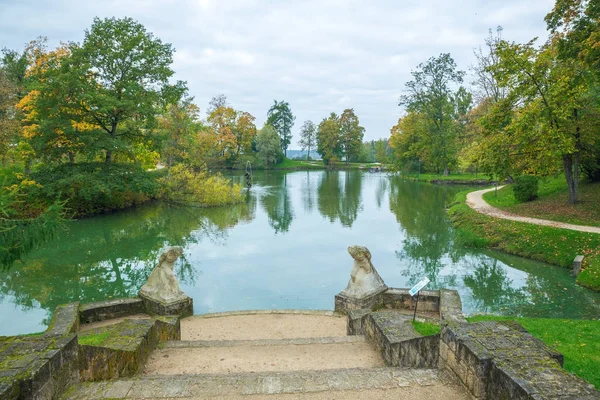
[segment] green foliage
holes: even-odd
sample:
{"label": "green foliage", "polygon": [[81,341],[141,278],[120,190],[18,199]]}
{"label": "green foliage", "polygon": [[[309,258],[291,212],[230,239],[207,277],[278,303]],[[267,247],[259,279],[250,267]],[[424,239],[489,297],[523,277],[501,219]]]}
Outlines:
{"label": "green foliage", "polygon": [[164,197],[168,202],[205,207],[219,206],[238,203],[242,201],[241,186],[237,184],[233,184],[227,179],[218,174],[210,176],[206,170],[202,170],[196,171],[182,164],[177,164],[169,169],[168,174],[160,181],[163,187],[164,193]]}
{"label": "green foliage", "polygon": [[515,199],[520,202],[526,202],[531,201],[537,198],[539,185],[538,184],[538,178],[534,176],[526,175],[521,175],[516,178],[513,186],[512,186]]}
{"label": "green foliage", "polygon": [[291,141],[292,135],[291,130],[294,124],[295,118],[296,118],[291,111],[289,103],[283,101],[279,102],[274,99],[274,103],[268,111],[266,124],[272,126],[276,130],[280,137],[281,143],[281,149],[287,157],[287,149]]}
{"label": "green foliage", "polygon": [[270,165],[275,164],[283,160],[284,156],[281,147],[281,140],[276,130],[270,125],[266,124],[260,131],[256,139],[256,146],[258,150],[257,159],[268,168]]}
{"label": "green foliage", "polygon": [[340,142],[343,155],[346,160],[346,165],[348,165],[350,159],[357,156],[361,149],[365,129],[359,125],[359,120],[353,109],[345,109],[339,119],[340,133]]}
{"label": "green foliage", "polygon": [[50,201],[57,199],[65,202],[65,206],[76,216],[91,215],[124,208],[142,203],[159,195],[159,186],[150,173],[138,166],[131,164],[117,164],[107,165],[100,163],[83,163],[74,165],[66,164],[55,167],[44,167],[35,173],[33,178],[43,186],[38,192],[37,195]]}
{"label": "green foliage", "polygon": [[[462,87],[455,91],[452,90],[452,84],[461,84],[465,73],[457,69],[457,64],[447,52],[437,57],[432,57],[425,63],[420,64],[416,71],[412,71],[413,80],[406,83],[406,93],[399,98],[399,105],[405,106],[408,112],[418,117],[420,121],[414,128],[418,130],[412,134],[417,136],[421,145],[417,153],[417,157],[428,163],[428,167],[437,172],[443,171],[445,175],[457,164],[457,144],[458,133],[460,129],[459,118],[469,110],[471,101],[471,95]],[[394,134],[404,134],[411,129],[405,126]]]}
{"label": "green foliage", "polygon": [[23,176],[20,174],[16,174],[11,177],[11,181],[5,180],[5,186],[0,189],[0,267],[10,267],[15,261],[20,259],[25,254],[53,237],[64,225],[64,208],[62,202],[55,202],[47,207],[37,200],[27,201],[33,188],[37,189],[39,185],[28,179],[21,180],[16,176]]}
{"label": "green foliage", "polygon": [[441,329],[439,324],[437,324],[429,322],[421,322],[414,320],[416,321],[412,321],[412,324],[416,331],[423,336],[428,336],[440,334]]}
{"label": "green foliage", "polygon": [[564,367],[568,372],[573,373],[589,382],[600,389],[600,320],[568,320],[533,318],[520,318],[484,315],[467,317],[468,322],[489,321],[506,321],[513,320],[519,323],[532,335],[542,340],[549,346],[559,351],[564,357]]}
{"label": "green foliage", "polygon": [[317,134],[317,151],[321,156],[325,165],[330,166],[337,160],[341,159],[342,153],[342,148],[340,127],[339,118],[335,113],[331,113],[329,117],[322,120],[318,127]]}

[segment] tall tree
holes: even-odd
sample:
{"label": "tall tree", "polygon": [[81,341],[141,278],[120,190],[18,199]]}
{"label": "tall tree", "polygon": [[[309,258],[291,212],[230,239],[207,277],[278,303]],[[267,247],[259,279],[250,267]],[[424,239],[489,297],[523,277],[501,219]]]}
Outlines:
{"label": "tall tree", "polygon": [[56,70],[55,79],[40,81],[32,88],[42,93],[49,90],[59,91],[64,94],[60,98],[61,102],[58,106],[63,114],[70,117],[78,116],[78,122],[96,126],[93,145],[104,152],[105,163],[110,164],[115,151],[124,150],[132,143],[140,141],[149,134],[154,126],[159,107],[177,101],[185,91],[185,84],[178,81],[175,85],[168,83],[174,72],[171,68],[173,49],[170,44],[165,44],[151,33],[147,32],[143,25],[130,18],[111,18],[103,19],[95,18],[90,29],[86,31],[82,45],[73,44],[69,46],[70,55],[64,59]]}
{"label": "tall tree", "polygon": [[287,157],[287,149],[291,142],[292,134],[291,130],[294,124],[295,118],[290,108],[289,103],[283,101],[279,102],[274,99],[274,103],[268,111],[266,124],[270,125],[276,129],[281,139],[281,147],[284,153],[285,157]]}
{"label": "tall tree", "polygon": [[237,145],[236,156],[239,156],[241,153],[248,154],[252,152],[252,145],[256,138],[257,132],[256,126],[254,122],[256,118],[249,113],[242,111],[238,111],[233,132],[236,138]]}
{"label": "tall tree", "polygon": [[353,109],[345,109],[342,114],[339,121],[341,138],[341,144],[344,157],[345,157],[346,165],[348,165],[351,157],[356,157],[360,151],[365,129],[359,124],[359,120]]}
{"label": "tall tree", "polygon": [[310,152],[316,145],[316,126],[312,121],[308,120],[303,123],[301,128],[300,135],[301,137],[298,143],[303,151],[307,151],[307,162],[310,158]]}
{"label": "tall tree", "polygon": [[329,117],[322,120],[318,127],[316,136],[317,144],[317,150],[324,162],[328,166],[332,166],[336,159],[340,159],[342,154],[341,139],[339,118],[334,112]]}
{"label": "tall tree", "polygon": [[189,99],[185,99],[176,104],[172,104],[167,106],[164,113],[159,117],[158,124],[158,131],[162,144],[162,148],[161,155],[164,163],[169,167],[177,163],[190,162],[190,154],[198,132],[202,126],[199,117],[199,108]]}
{"label": "tall tree", "polygon": [[477,61],[476,65],[472,66],[471,69],[475,77],[473,84],[476,88],[475,95],[477,102],[482,102],[490,98],[494,103],[506,97],[507,93],[507,89],[500,86],[498,80],[493,71],[492,67],[500,63],[496,51],[497,45],[501,42],[503,29],[500,25],[496,29],[496,35],[493,34],[490,28],[488,36],[485,40],[485,46],[482,50],[481,46],[473,52]]}
{"label": "tall tree", "polygon": [[212,128],[217,138],[217,149],[220,157],[225,160],[229,159],[235,156],[237,147],[237,141],[234,131],[236,123],[237,113],[232,107],[219,106],[208,116],[207,121]]}
{"label": "tall tree", "polygon": [[425,63],[419,64],[418,70],[412,72],[413,80],[406,84],[407,93],[399,98],[399,106],[405,106],[408,112],[417,112],[423,116],[428,124],[428,132],[431,150],[437,163],[437,168],[444,171],[444,175],[448,175],[450,169],[457,161],[456,141],[457,137],[454,121],[454,117],[456,113],[456,92],[452,87],[462,82],[465,73],[458,70],[455,62],[449,54],[445,53],[437,57],[432,57]]}

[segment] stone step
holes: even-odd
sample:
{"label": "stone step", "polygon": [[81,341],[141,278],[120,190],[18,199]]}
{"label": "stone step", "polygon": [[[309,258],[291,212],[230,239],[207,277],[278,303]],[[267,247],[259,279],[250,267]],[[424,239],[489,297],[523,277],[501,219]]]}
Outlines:
{"label": "stone step", "polygon": [[266,311],[249,311],[199,315],[181,319],[182,340],[244,340],[267,339],[280,339],[346,336],[346,317],[331,312],[315,311],[302,311],[268,310]]}
{"label": "stone step", "polygon": [[286,394],[295,394],[293,398],[352,399],[375,399],[390,398],[397,399],[420,398],[427,399],[442,398],[446,400],[467,399],[464,391],[436,369],[402,369],[384,367],[378,368],[337,369],[304,371],[224,374],[212,374],[144,377],[77,385],[64,399],[95,400],[118,398],[122,399],[195,398],[201,399],[212,398],[264,398],[287,398]]}
{"label": "stone step", "polygon": [[319,340],[315,343],[298,344],[298,339],[279,340],[271,344],[264,341],[250,341],[225,344],[236,344],[229,346],[169,347],[157,350],[152,353],[144,369],[144,375],[169,375],[219,373],[223,374],[232,373],[278,371],[288,371],[347,368],[368,368],[384,366],[384,362],[378,351],[369,343],[356,338],[345,340],[329,338],[330,343],[323,343]]}
{"label": "stone step", "polygon": [[280,339],[239,340],[212,340],[208,341],[204,340],[192,341],[167,341],[160,344],[159,349],[188,348],[222,347],[257,346],[290,345],[330,344],[359,343],[366,343],[366,338],[360,334],[355,336],[345,336],[323,337]]}

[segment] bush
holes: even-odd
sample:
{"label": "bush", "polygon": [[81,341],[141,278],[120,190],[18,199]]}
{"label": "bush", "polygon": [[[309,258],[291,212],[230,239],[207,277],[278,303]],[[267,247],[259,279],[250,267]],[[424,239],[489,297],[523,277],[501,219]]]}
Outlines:
{"label": "bush", "polygon": [[41,169],[34,174],[35,180],[42,185],[40,195],[49,201],[62,200],[66,202],[65,206],[77,216],[86,216],[121,209],[142,203],[157,197],[160,193],[160,186],[156,180],[155,175],[134,164],[125,164],[84,163],[75,165],[65,164],[56,167],[46,167]]}
{"label": "bush", "polygon": [[168,174],[161,180],[164,190],[164,199],[170,202],[205,207],[218,206],[242,202],[242,187],[238,184],[232,184],[231,181],[218,174],[210,175],[204,170],[196,171],[181,164],[170,167]]}
{"label": "bush", "polygon": [[513,188],[514,195],[516,200],[520,202],[525,202],[533,200],[537,198],[538,190],[538,178],[534,176],[523,175],[516,178]]}

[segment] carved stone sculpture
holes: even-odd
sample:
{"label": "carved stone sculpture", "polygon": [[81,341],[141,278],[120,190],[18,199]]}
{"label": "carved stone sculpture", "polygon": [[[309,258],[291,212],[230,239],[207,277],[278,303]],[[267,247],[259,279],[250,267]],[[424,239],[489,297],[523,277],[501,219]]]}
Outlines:
{"label": "carved stone sculpture", "polygon": [[149,312],[160,315],[191,314],[192,310],[192,299],[187,296],[180,288],[177,279],[174,274],[174,263],[183,252],[182,247],[169,247],[161,254],[158,264],[151,273],[146,283],[140,290],[139,295],[143,300]]}
{"label": "carved stone sculpture", "polygon": [[365,246],[349,246],[348,251],[354,260],[353,267],[351,273],[351,278],[346,288],[339,294],[350,298],[361,299],[385,291],[387,287],[384,282],[375,269],[371,261],[371,253]]}

